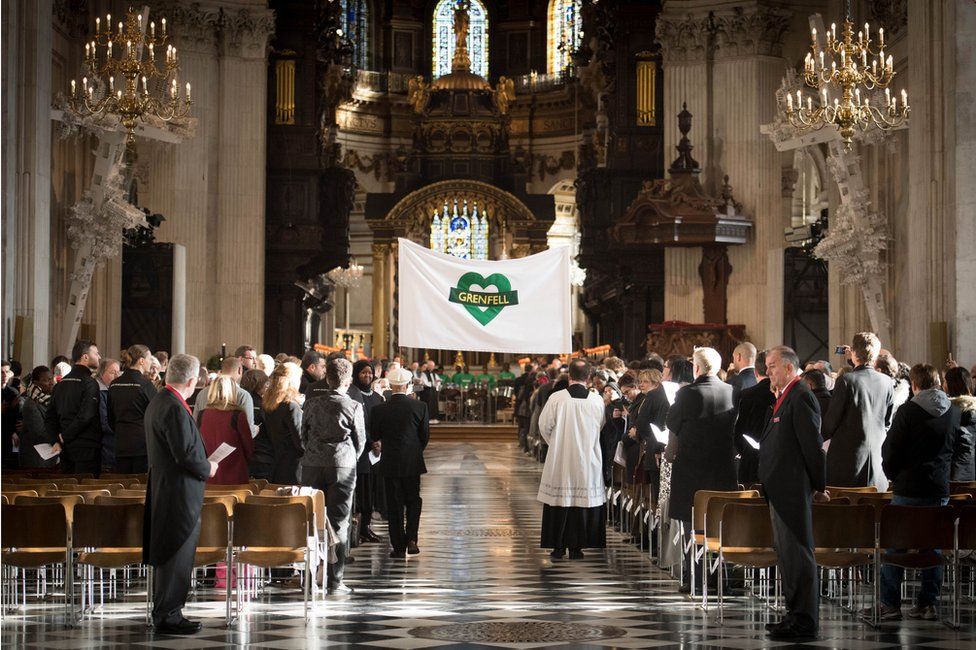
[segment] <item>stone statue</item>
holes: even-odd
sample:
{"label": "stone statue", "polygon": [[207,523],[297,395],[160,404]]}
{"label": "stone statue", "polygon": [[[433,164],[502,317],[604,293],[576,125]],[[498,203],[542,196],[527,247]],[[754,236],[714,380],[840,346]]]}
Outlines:
{"label": "stone statue", "polygon": [[429,100],[429,87],[422,75],[411,78],[408,82],[408,100],[416,113],[422,114],[426,108]]}
{"label": "stone statue", "polygon": [[495,89],[494,96],[495,103],[498,109],[501,114],[506,114],[510,105],[515,100],[515,92],[514,81],[502,75],[499,79]]}
{"label": "stone statue", "polygon": [[467,38],[469,30],[469,24],[470,20],[469,11],[470,6],[468,0],[459,0],[454,10],[454,27],[456,43],[455,47],[456,51],[467,47]]}

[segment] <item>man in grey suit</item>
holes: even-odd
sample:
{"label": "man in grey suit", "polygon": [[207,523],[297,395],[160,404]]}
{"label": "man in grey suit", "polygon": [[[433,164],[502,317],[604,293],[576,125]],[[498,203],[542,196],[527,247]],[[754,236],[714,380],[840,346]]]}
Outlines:
{"label": "man in grey suit", "polygon": [[893,384],[890,378],[876,371],[874,366],[881,349],[881,343],[874,333],[862,332],[854,335],[851,351],[855,368],[838,379],[832,394],[829,409],[823,418],[822,434],[824,439],[830,441],[826,457],[827,486],[864,487],[874,485],[880,491],[887,491],[888,481],[883,471],[881,449],[887,430],[891,424],[893,412]]}
{"label": "man in grey suit", "polygon": [[303,484],[322,490],[326,496],[326,513],[339,541],[336,547],[336,561],[327,566],[327,589],[329,594],[344,594],[353,591],[343,583],[343,573],[348,547],[349,529],[357,475],[357,462],[364,448],[366,437],[363,406],[348,396],[347,392],[352,381],[352,364],[343,357],[329,360],[326,366],[326,379],[330,390],[309,397],[303,408],[301,436],[305,451],[302,461],[301,479]]}

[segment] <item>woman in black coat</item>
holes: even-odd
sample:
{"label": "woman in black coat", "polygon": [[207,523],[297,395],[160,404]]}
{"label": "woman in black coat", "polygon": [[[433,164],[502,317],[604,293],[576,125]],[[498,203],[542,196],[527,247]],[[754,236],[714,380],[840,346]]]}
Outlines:
{"label": "woman in black coat", "polygon": [[108,386],[107,413],[109,426],[115,433],[115,471],[121,473],[148,473],[147,443],[144,422],[147,407],[158,392],[153,384],[146,376],[151,367],[152,357],[148,347],[139,344],[128,347],[122,354],[122,362],[126,370]]}
{"label": "woman in black coat", "polygon": [[950,474],[950,481],[976,481],[976,399],[973,380],[965,368],[955,367],[946,371],[946,392],[953,404],[961,410],[961,423],[956,432]]}
{"label": "woman in black coat", "polygon": [[298,467],[305,450],[301,441],[302,409],[299,390],[302,376],[301,368],[293,363],[287,362],[278,366],[272,374],[268,388],[263,399],[263,419],[265,432],[272,444],[274,455],[271,482],[277,484],[298,485]]}
{"label": "woman in black coat", "polygon": [[256,479],[272,480],[275,454],[273,445],[264,425],[263,402],[263,396],[267,389],[270,379],[264,371],[259,369],[252,369],[245,372],[241,380],[241,387],[251,395],[253,406],[253,421],[259,432],[253,439],[253,452],[249,465],[249,476]]}

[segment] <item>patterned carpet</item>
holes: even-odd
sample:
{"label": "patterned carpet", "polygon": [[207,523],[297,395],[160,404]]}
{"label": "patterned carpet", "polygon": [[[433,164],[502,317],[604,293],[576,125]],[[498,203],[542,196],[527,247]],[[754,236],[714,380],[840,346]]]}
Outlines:
{"label": "patterned carpet", "polygon": [[[771,613],[754,599],[731,598],[723,625],[716,621],[714,607],[707,614],[677,592],[677,584],[635,547],[623,543],[620,533],[610,532],[606,552],[587,552],[584,561],[554,560],[537,543],[542,508],[535,498],[541,467],[507,443],[434,443],[426,454],[430,473],[423,478],[424,511],[419,542],[423,553],[405,560],[391,560],[385,542],[355,549],[356,562],[347,568],[347,583],[356,590],[352,595],[327,597],[316,602],[312,623],[303,622],[301,592],[270,587],[266,596],[249,603],[243,616],[228,630],[223,627],[223,601],[204,589],[184,613],[203,622],[206,629],[192,638],[155,637],[144,627],[144,611],[137,602],[106,604],[74,629],[65,629],[57,605],[30,605],[25,612],[5,615],[2,627],[2,647],[47,648],[192,648],[233,646],[262,648],[349,647],[411,648],[566,647],[595,648],[703,647],[754,648],[785,646],[766,639],[762,628]],[[969,602],[963,616],[964,628],[955,632],[935,622],[909,621],[888,624],[877,631],[855,620],[836,604],[823,604],[821,637],[805,647],[853,650],[902,647],[976,648],[973,604]],[[382,523],[375,530],[385,538]]]}

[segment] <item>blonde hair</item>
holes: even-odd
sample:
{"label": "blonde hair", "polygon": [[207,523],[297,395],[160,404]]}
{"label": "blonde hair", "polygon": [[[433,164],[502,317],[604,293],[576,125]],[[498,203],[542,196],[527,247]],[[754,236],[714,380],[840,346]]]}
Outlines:
{"label": "blonde hair", "polygon": [[220,410],[241,410],[237,401],[236,388],[236,384],[231,377],[224,375],[218,375],[208,388],[207,403],[206,408]]}
{"label": "blonde hair", "polygon": [[640,381],[646,380],[655,385],[660,385],[663,381],[663,374],[660,370],[654,369],[644,369],[639,371],[637,378]]}
{"label": "blonde hair", "polygon": [[257,360],[257,367],[262,370],[270,377],[276,367],[276,363],[274,358],[267,354],[259,354]]}
{"label": "blonde hair", "polygon": [[266,412],[276,410],[280,404],[285,402],[296,401],[298,397],[302,373],[301,367],[292,362],[286,362],[279,365],[272,373],[263,400],[263,407]]}

